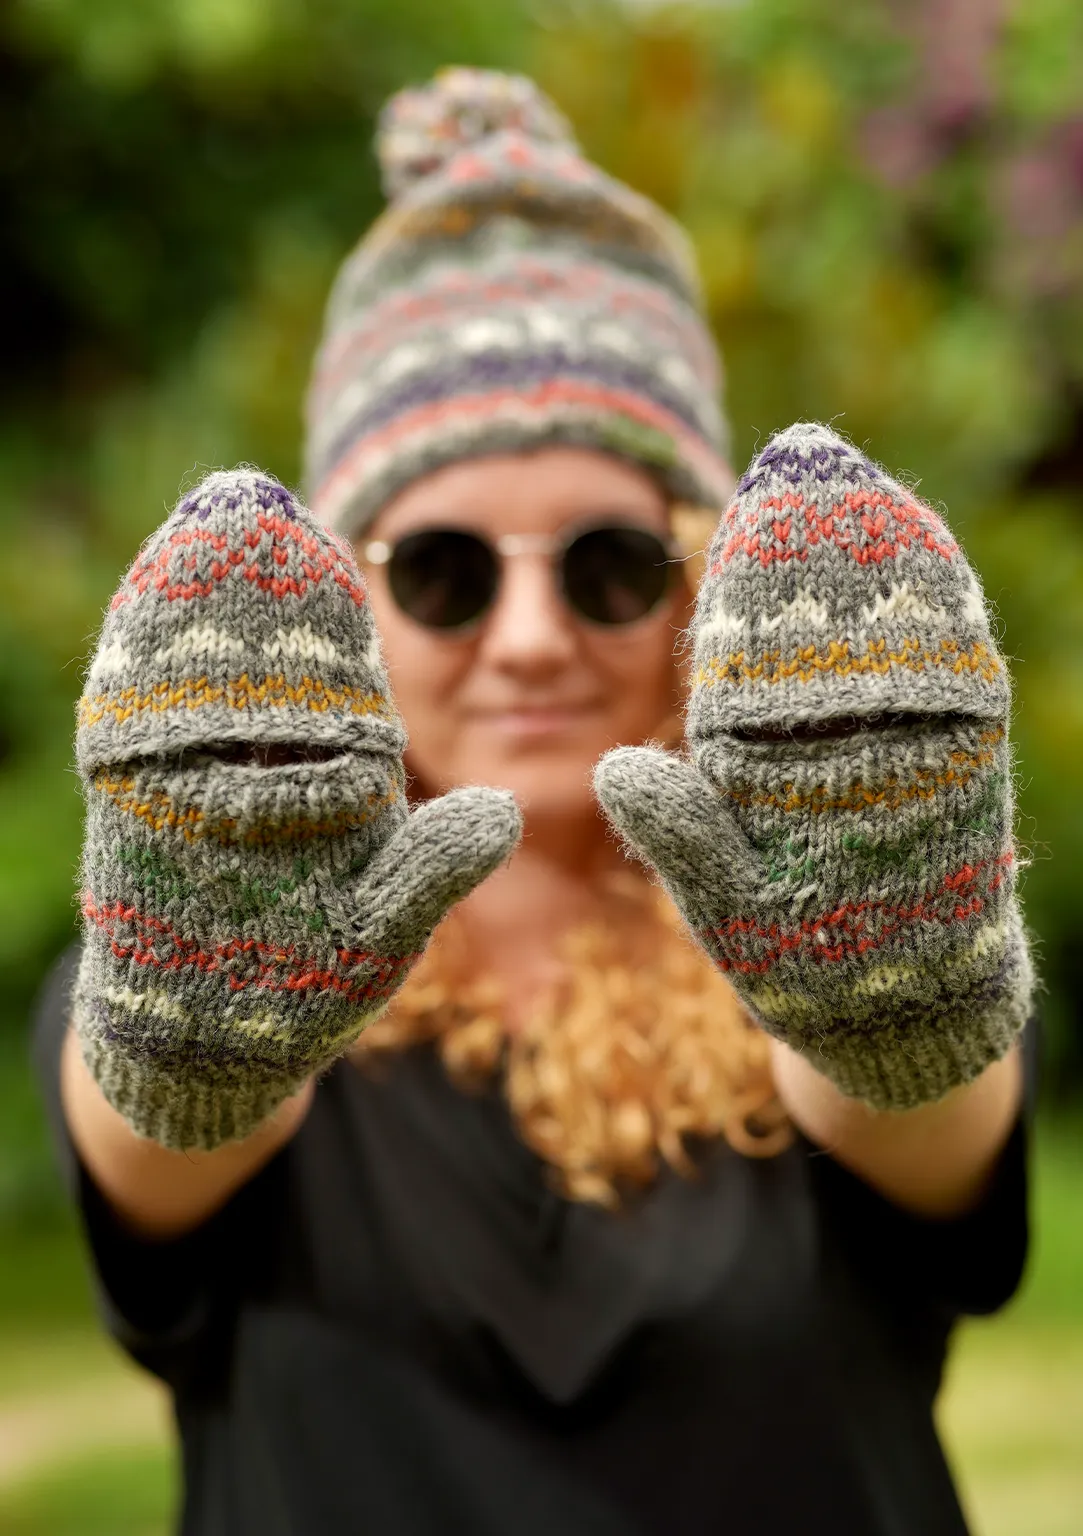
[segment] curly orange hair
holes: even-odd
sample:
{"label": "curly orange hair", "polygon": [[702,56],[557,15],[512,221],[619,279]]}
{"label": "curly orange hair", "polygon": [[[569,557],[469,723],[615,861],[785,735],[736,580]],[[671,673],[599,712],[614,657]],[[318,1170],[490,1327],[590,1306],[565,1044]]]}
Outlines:
{"label": "curly orange hair", "polygon": [[549,1164],[560,1192],[575,1200],[615,1206],[624,1193],[652,1183],[663,1163],[688,1176],[695,1168],[690,1146],[720,1136],[745,1156],[772,1155],[790,1142],[791,1129],[775,1095],[766,1039],[750,1022],[728,984],[685,933],[668,899],[645,878],[628,872],[609,904],[619,920],[573,931],[563,941],[563,978],[540,998],[523,1027],[508,1031],[500,988],[492,979],[471,969],[465,937],[452,913],[385,1017],[368,1028],[355,1049],[356,1059],[433,1040],[452,1080],[465,1089],[481,1087],[502,1071],[504,1091],[523,1140]]}

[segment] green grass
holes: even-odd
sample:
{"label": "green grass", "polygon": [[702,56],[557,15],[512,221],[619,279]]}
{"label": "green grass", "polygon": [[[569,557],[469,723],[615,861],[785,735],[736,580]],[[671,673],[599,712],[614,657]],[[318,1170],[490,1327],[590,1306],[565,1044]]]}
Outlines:
{"label": "green grass", "polygon": [[1034,1151],[1033,1238],[1029,1268],[1020,1294],[1011,1311],[1031,1321],[1077,1320],[1083,1324],[1083,1125],[1061,1121],[1040,1124]]}
{"label": "green grass", "polygon": [[1007,1319],[966,1325],[957,1340],[939,1413],[942,1434],[976,1536],[1078,1536],[1083,1529],[1083,1323],[1031,1323],[1019,1312]]}
{"label": "green grass", "polygon": [[0,1536],[164,1536],[176,1496],[173,1457],[165,1446],[142,1449],[85,1455],[38,1473],[0,1496]]}
{"label": "green grass", "polygon": [[996,1318],[969,1322],[959,1330],[938,1415],[975,1536],[1079,1536],[1083,1529],[1083,1127],[1062,1121],[1041,1124],[1035,1143],[1032,1247],[1027,1275],[1018,1298]]}
{"label": "green grass", "polygon": [[68,1218],[26,1228],[0,1227],[4,1261],[0,1266],[0,1331],[44,1328],[52,1324],[83,1323],[93,1317],[92,1288],[79,1233],[74,1219]]}

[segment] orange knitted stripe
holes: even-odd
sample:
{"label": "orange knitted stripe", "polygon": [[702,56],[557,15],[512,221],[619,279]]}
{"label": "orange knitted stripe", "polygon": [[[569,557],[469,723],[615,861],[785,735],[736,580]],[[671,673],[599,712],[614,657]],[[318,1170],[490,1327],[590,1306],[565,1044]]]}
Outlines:
{"label": "orange knitted stripe", "polygon": [[919,673],[934,668],[946,668],[956,673],[975,672],[987,683],[997,676],[1002,664],[983,642],[976,642],[968,651],[946,639],[936,651],[924,651],[918,638],[904,638],[898,650],[889,650],[885,639],[868,642],[865,655],[852,655],[849,642],[830,641],[825,654],[818,653],[815,646],[804,647],[793,656],[783,659],[780,650],[764,652],[760,660],[750,661],[745,651],[732,652],[725,660],[714,656],[697,670],[695,685],[710,687],[723,683],[739,685],[750,682],[774,684],[794,678],[805,684],[821,672],[846,676],[867,673],[886,675],[895,667]]}
{"label": "orange knitted stripe", "polygon": [[240,843],[251,846],[288,841],[299,841],[318,836],[334,836],[365,824],[379,811],[395,803],[399,793],[395,785],[383,794],[370,793],[363,809],[343,810],[319,819],[298,817],[288,821],[259,823],[238,834],[236,819],[225,817],[208,822],[203,811],[194,806],[178,807],[172,798],[162,790],[139,790],[132,775],[114,777],[106,770],[95,775],[94,788],[112,799],[120,812],[141,819],[157,833],[166,828],[179,829],[190,843],[209,837],[228,845]]}
{"label": "orange knitted stripe", "polygon": [[268,676],[256,683],[246,673],[223,684],[213,684],[204,676],[175,683],[164,679],[146,692],[132,686],[114,695],[100,694],[80,699],[78,724],[81,729],[95,725],[107,715],[112,715],[118,724],[148,710],[155,714],[178,708],[196,709],[212,703],[238,710],[264,706],[279,707],[293,705],[317,712],[339,708],[356,715],[392,718],[388,700],[380,693],[363,693],[349,686],[335,689],[305,675],[296,686],[287,683],[284,675]]}
{"label": "orange knitted stripe", "polygon": [[[874,804],[892,810],[916,799],[931,800],[939,790],[953,785],[964,787],[975,772],[990,765],[997,756],[992,746],[973,754],[960,751],[949,753],[951,767],[938,774],[929,769],[919,769],[913,782],[905,784],[893,779],[877,790],[856,780],[845,793],[832,797],[824,784],[803,792],[792,784],[786,784],[784,795],[733,788],[725,791],[727,797],[743,807],[764,806],[788,812],[807,809],[813,815],[837,811],[860,811]],[[1001,741],[1005,734],[1003,726],[981,734],[980,740],[994,743]]]}

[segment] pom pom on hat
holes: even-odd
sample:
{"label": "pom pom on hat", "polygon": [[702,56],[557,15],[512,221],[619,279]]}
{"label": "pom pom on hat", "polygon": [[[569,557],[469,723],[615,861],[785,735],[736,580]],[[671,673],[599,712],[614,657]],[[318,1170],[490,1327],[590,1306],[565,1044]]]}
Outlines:
{"label": "pom pom on hat", "polygon": [[390,99],[380,115],[376,144],[385,195],[393,200],[441,168],[459,151],[501,132],[514,132],[539,143],[577,148],[572,129],[566,119],[532,81],[523,76],[465,67],[443,69],[428,85],[403,90]]}

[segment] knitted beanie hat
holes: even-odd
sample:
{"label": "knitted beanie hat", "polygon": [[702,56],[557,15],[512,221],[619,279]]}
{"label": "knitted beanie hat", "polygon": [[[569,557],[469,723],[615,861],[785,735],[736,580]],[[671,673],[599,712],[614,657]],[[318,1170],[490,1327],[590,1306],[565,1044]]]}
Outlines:
{"label": "knitted beanie hat", "polygon": [[333,288],[308,403],[307,479],[314,510],[325,522],[354,538],[390,498],[416,478],[462,458],[557,444],[582,445],[618,455],[652,471],[674,501],[721,509],[732,487],[719,402],[720,374],[717,353],[701,313],[694,260],[683,232],[658,207],[582,158],[564,118],[528,79],[457,67],[393,98],[382,113],[377,142],[389,207],[348,258]]}
{"label": "knitted beanie hat", "polygon": [[951,713],[999,720],[1007,714],[1011,683],[992,636],[979,582],[941,517],[844,439],[823,425],[799,423],[774,436],[741,478],[708,552],[709,579],[701,585],[695,624],[695,673],[688,728],[697,739],[741,729],[774,728],[836,716],[864,717],[891,712]]}
{"label": "knitted beanie hat", "polygon": [[364,588],[349,544],[327,530],[274,478],[253,470],[212,473],[186,497],[145,545],[112,602],[79,707],[76,745],[79,768],[85,773],[134,758],[256,739],[339,751],[352,748],[400,754],[406,738],[392,703]]}

